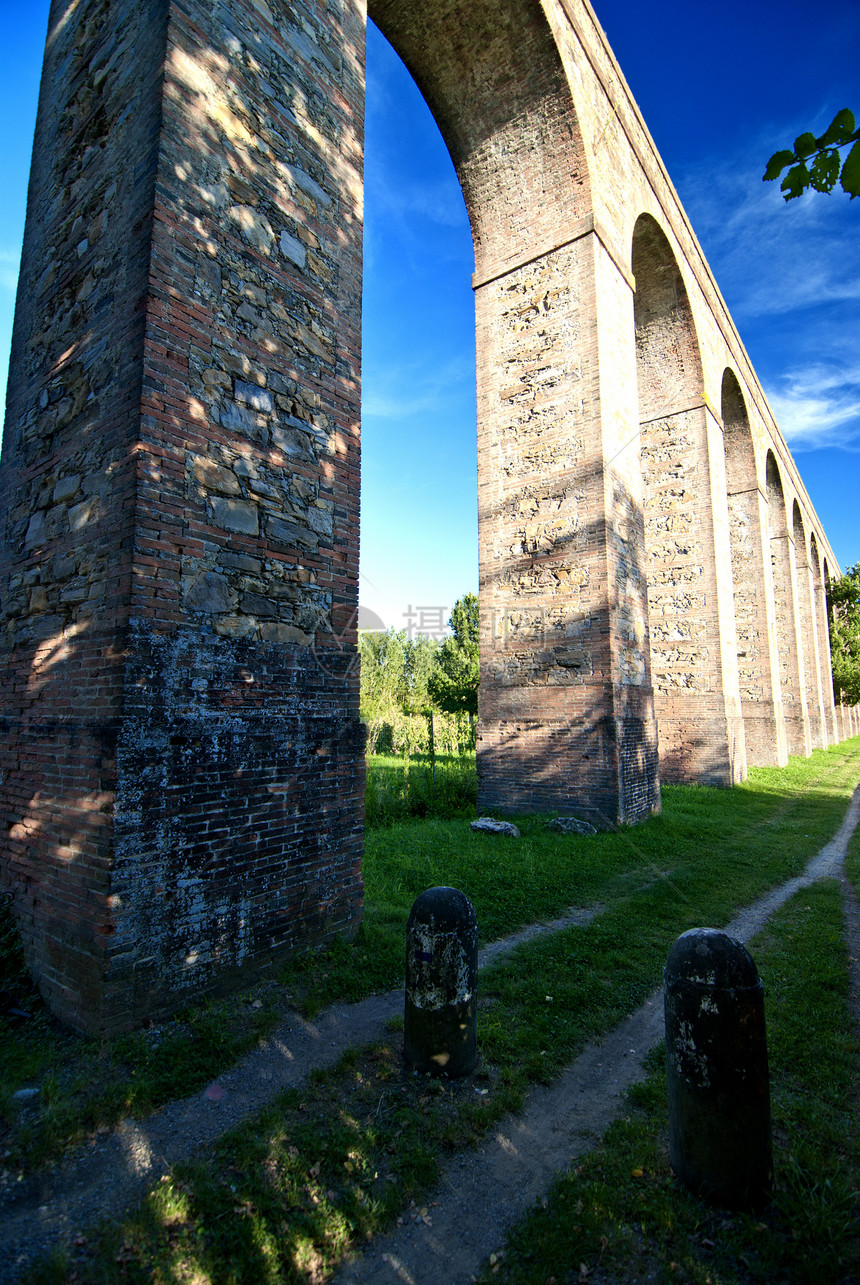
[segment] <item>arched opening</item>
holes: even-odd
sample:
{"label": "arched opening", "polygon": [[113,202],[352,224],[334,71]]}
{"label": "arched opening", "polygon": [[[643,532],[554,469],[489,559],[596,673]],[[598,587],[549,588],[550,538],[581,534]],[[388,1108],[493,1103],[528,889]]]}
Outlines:
{"label": "arched opening", "polygon": [[[430,752],[430,725],[424,710],[433,648],[442,640],[455,601],[478,590],[477,490],[475,434],[475,345],[472,237],[460,185],[438,127],[410,73],[375,24],[367,22],[367,94],[365,110],[362,331],[360,629],[405,631],[407,644],[366,637],[362,643],[362,717],[368,729],[368,751]],[[435,752],[455,752],[474,741],[474,720],[438,712],[432,724]],[[410,698],[407,708],[395,697],[380,703],[380,675],[406,669]],[[389,664],[393,646],[403,664]]]}
{"label": "arched opening", "polygon": [[[5,663],[15,678],[12,805],[23,829],[15,857],[39,942],[55,941],[71,914],[82,916],[77,949],[49,959],[55,1009],[95,1033],[163,1012],[243,969],[265,968],[300,945],[356,932],[360,923],[364,738],[358,715],[357,655],[364,24],[361,4],[236,0],[229,5],[71,6],[48,40],[16,328],[7,500],[14,497]],[[581,136],[566,79],[541,0],[377,0],[370,12],[413,73],[441,128],[462,185],[476,251],[480,586],[483,612],[482,805],[507,810],[575,809],[601,824],[640,820],[658,807],[639,483],[608,458],[607,433],[636,437],[629,274],[595,230]],[[605,422],[605,402],[618,397],[613,340],[625,366],[623,414]],[[22,558],[46,573],[35,593],[19,574]],[[218,826],[211,826],[207,798],[218,798]]]}
{"label": "arched opening", "polygon": [[[585,221],[590,201],[585,155],[567,80],[543,8],[534,0],[437,0],[423,5],[373,0],[368,13],[410,70],[445,139],[461,185],[472,230],[475,258],[481,690],[479,706],[478,761],[480,806],[508,810],[571,805],[600,824],[618,816],[619,782],[632,782],[620,815],[632,821],[651,812],[657,787],[652,768],[648,788],[641,788],[643,745],[628,745],[628,730],[642,742],[645,717],[635,696],[625,702],[625,729],[606,728],[607,704],[616,699],[618,654],[607,619],[610,590],[606,567],[600,409],[589,363],[595,360],[593,229]],[[644,664],[629,685],[643,682]]]}
{"label": "arched opening", "polygon": [[432,0],[420,5],[404,4],[399,0],[371,0],[367,11],[412,74],[442,133],[461,183],[472,227],[477,279],[482,280],[492,268],[538,253],[590,208],[586,162],[570,92],[554,39],[538,0]]}
{"label": "arched opening", "polygon": [[746,759],[738,683],[729,550],[722,547],[728,522],[715,522],[715,504],[726,506],[722,477],[712,479],[709,464],[709,434],[720,432],[704,402],[701,358],[690,304],[678,264],[666,236],[652,215],[641,215],[633,230],[632,265],[636,286],[634,310],[648,580],[648,600],[655,707],[660,733],[660,770],[666,780],[730,784],[746,775]]}
{"label": "arched opening", "polygon": [[799,504],[795,499],[792,512],[797,587],[798,619],[805,690],[809,723],[811,748],[826,746],[818,641],[814,624],[814,604],[812,574],[807,548],[805,532]]}
{"label": "arched opening", "polygon": [[766,464],[768,507],[768,520],[774,592],[776,642],[788,753],[807,756],[811,753],[795,584],[794,546],[788,523],[788,518],[779,468],[773,453],[769,451]]}
{"label": "arched opening", "polygon": [[748,759],[751,765],[762,766],[786,763],[787,753],[778,690],[774,690],[775,658],[771,651],[767,609],[770,560],[766,555],[766,499],[758,482],[754,447],[745,402],[735,373],[727,368],[722,379],[721,406],[724,436],[734,605],[737,636],[739,684]]}

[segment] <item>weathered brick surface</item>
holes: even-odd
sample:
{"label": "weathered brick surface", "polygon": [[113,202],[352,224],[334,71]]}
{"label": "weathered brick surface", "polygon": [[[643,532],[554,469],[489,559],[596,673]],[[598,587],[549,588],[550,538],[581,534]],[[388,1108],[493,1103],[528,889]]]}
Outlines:
{"label": "weathered brick surface", "polygon": [[354,930],[360,921],[363,777],[354,628],[358,549],[358,462],[363,14],[348,4],[302,15],[264,3],[189,3],[83,5],[70,22],[59,3],[51,16],[4,450],[7,570],[3,596],[8,655],[5,822],[28,956],[55,1011],[78,1026],[109,1030],[169,1008],[245,969],[265,968],[296,944]]}
{"label": "weathered brick surface", "polygon": [[735,375],[727,369],[723,377],[721,408],[725,437],[726,470],[730,533],[731,563],[738,656],[738,677],[748,762],[753,766],[785,765],[788,754],[777,669],[778,661],[775,636],[768,623],[776,618],[769,546],[767,495],[761,489],[756,476],[755,448],[746,407]]}
{"label": "weathered brick surface", "polygon": [[[355,646],[358,556],[364,0],[54,0],[50,20],[9,384],[2,478],[3,813],[4,877],[12,884],[28,956],[49,1003],[63,1019],[94,1032],[121,1029],[259,969],[303,943],[354,931],[360,920],[364,759]],[[411,68],[441,127],[462,183],[475,241],[482,673],[479,764],[481,807],[575,811],[602,825],[642,819],[659,807],[658,757],[671,778],[731,783],[753,762],[773,762],[856,732],[857,712],[833,706],[823,588],[838,567],[691,230],[592,12],[584,0],[372,0],[371,13]]]}

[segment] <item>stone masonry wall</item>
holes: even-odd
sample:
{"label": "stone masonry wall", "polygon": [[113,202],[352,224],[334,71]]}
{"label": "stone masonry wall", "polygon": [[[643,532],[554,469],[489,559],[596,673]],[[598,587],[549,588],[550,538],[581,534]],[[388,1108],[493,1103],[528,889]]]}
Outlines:
{"label": "stone masonry wall", "polygon": [[[363,14],[348,4],[316,9],[257,0],[88,6],[65,25],[54,12],[37,155],[51,155],[54,169],[34,172],[26,261],[39,262],[60,305],[47,348],[39,309],[18,309],[16,365],[34,369],[25,398],[19,381],[8,421],[21,427],[6,443],[7,549],[31,548],[33,572],[14,571],[3,605],[22,628],[47,640],[16,653],[23,697],[7,722],[6,751],[22,784],[7,796],[21,917],[32,964],[56,1012],[87,1029],[116,1029],[223,983],[238,969],[265,968],[302,941],[355,930],[360,919],[363,767],[355,643],[357,559],[363,68]],[[47,736],[53,768],[35,764],[30,744]],[[70,123],[73,111],[100,131],[89,144]],[[55,958],[70,936],[80,953],[74,969]],[[65,458],[45,453],[47,433],[68,446]],[[69,342],[62,381],[47,374]],[[123,400],[112,437],[110,407],[99,396]]]}
{"label": "stone masonry wall", "polygon": [[[612,416],[600,396],[601,327],[611,330],[616,315],[611,282],[621,274],[629,308],[629,274],[607,260],[589,212],[588,176],[570,92],[546,19],[534,3],[441,0],[419,7],[378,0],[369,10],[412,71],[440,125],[461,180],[474,236],[478,382],[479,537],[482,681],[479,711],[479,807],[506,810],[555,806],[604,824],[645,818],[659,803],[647,636],[639,465],[617,464],[612,482],[602,467]],[[636,417],[634,376],[626,390],[621,439],[628,439]],[[605,289],[596,289],[600,270],[609,273]]]}
{"label": "stone masonry wall", "polygon": [[644,483],[645,534],[648,557],[648,600],[656,713],[660,730],[660,771],[665,780],[680,781],[693,779],[728,785],[747,773],[737,678],[737,649],[731,617],[731,652],[727,658],[721,646],[728,627],[720,612],[729,591],[720,581],[718,539],[727,536],[713,507],[708,414],[702,395],[702,369],[689,303],[670,245],[654,220],[645,216],[637,222],[632,258],[636,287],[635,317],[640,417],[640,452]]}
{"label": "stone masonry wall", "polygon": [[140,355],[145,322],[147,280],[160,121],[166,5],[97,2],[78,8],[75,21],[64,22],[67,4],[52,4],[34,152],[3,441],[2,556],[3,735],[0,739],[5,875],[11,882],[28,960],[54,1010],[73,1023],[103,1006],[107,953],[118,911],[111,879],[113,812],[117,783],[116,745],[122,716],[124,658],[130,607],[136,460],[133,452],[142,378]]}

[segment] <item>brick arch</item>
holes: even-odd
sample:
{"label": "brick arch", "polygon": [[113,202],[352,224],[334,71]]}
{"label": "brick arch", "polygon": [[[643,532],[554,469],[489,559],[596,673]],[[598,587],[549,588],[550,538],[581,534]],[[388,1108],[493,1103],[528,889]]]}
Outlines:
{"label": "brick arch", "polygon": [[[288,0],[168,0],[145,11],[133,0],[51,8],[16,323],[4,455],[3,667],[10,678],[9,733],[0,746],[8,868],[19,889],[30,957],[49,1002],[64,1019],[95,1032],[128,1026],[261,968],[304,943],[355,932],[361,920],[364,762],[355,644],[358,562],[363,118],[365,10],[362,0],[310,0],[299,19]],[[481,807],[571,810],[601,825],[640,821],[659,807],[639,465],[630,273],[594,219],[578,118],[554,41],[575,36],[564,10],[532,0],[435,0],[424,4],[379,0],[370,10],[411,68],[446,137],[466,196],[476,249],[482,670],[479,755]]]}
{"label": "brick arch", "polygon": [[[360,921],[364,758],[355,645],[358,557],[365,0],[265,0],[54,3],[46,48],[10,373],[1,485],[4,735],[0,740],[4,859],[32,961],[54,1012],[90,1032],[122,1029],[274,963],[301,944],[354,933]],[[579,814],[601,826],[643,820],[660,806],[650,644],[659,672],[664,761],[671,776],[727,784],[744,774],[745,754],[732,590],[729,506],[739,437],[738,400],[729,380],[722,419],[703,393],[702,369],[721,371],[730,354],[761,414],[761,391],[651,139],[586,0],[370,0],[370,10],[411,68],[448,142],[467,201],[476,249],[482,665],[479,759],[481,807]],[[780,580],[773,596],[795,715],[805,696],[797,673],[796,570],[776,460],[789,460],[777,428],[768,424],[777,484],[761,526]]]}
{"label": "brick arch", "polygon": [[730,495],[752,490],[758,487],[755,450],[745,400],[736,375],[729,367],[725,369],[721,384],[721,414],[725,437],[727,490]]}
{"label": "brick arch", "polygon": [[772,612],[773,590],[768,543],[766,497],[758,479],[756,456],[745,399],[733,369],[724,370],[721,387],[721,413],[724,439],[733,596],[737,637],[739,686],[749,764],[763,766],[785,763],[787,756],[775,657],[767,617]]}
{"label": "brick arch", "polygon": [[704,398],[702,360],[689,300],[677,260],[666,235],[652,214],[642,214],[634,226],[631,261],[635,281],[634,316],[648,576],[652,666],[656,713],[660,730],[660,770],[666,780],[728,784],[745,776],[746,764],[730,574],[725,574],[723,543],[727,545],[726,486],[722,459],[713,474],[708,437],[717,430]]}
{"label": "brick arch", "polygon": [[400,0],[369,0],[368,13],[404,61],[424,97],[445,140],[461,184],[472,228],[478,277],[527,253],[531,257],[564,239],[591,207],[586,156],[573,102],[556,43],[539,0],[428,0],[421,4],[405,4]]}
{"label": "brick arch", "polygon": [[582,406],[582,383],[570,336],[581,335],[584,346],[595,322],[582,303],[593,291],[593,250],[582,224],[591,204],[585,153],[572,97],[554,38],[539,0],[434,0],[421,4],[373,0],[368,12],[408,67],[445,139],[461,185],[472,229],[475,263],[481,688],[479,697],[478,766],[481,807],[508,810],[570,804],[578,791],[577,807],[612,816],[619,768],[614,751],[575,748],[571,728],[584,720],[593,726],[614,661],[582,619],[597,620],[603,572],[590,546],[589,529],[603,503],[597,478],[581,483],[592,406]]}
{"label": "brick arch", "polygon": [[631,265],[636,284],[635,315],[640,421],[651,422],[681,411],[692,401],[703,396],[702,360],[689,300],[677,260],[665,233],[653,215],[641,214],[633,230]]}
{"label": "brick arch", "polygon": [[805,685],[793,522],[790,526],[780,468],[772,451],[768,451],[766,459],[766,475],[768,506],[768,524],[774,588],[775,636],[788,753],[808,756],[811,751]]}

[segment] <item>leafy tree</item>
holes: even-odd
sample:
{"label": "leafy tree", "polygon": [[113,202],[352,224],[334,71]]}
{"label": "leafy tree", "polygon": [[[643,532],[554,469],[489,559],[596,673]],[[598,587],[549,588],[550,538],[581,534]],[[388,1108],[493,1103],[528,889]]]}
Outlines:
{"label": "leafy tree", "polygon": [[[856,126],[854,114],[846,108],[838,112],[825,133],[816,138],[811,132],[802,133],[795,141],[793,152],[785,149],[775,153],[768,162],[763,181],[773,181],[790,165],[780,187],[786,202],[800,196],[810,187],[817,191],[830,194],[839,178],[842,188],[851,199],[860,195],[860,130]],[[854,144],[843,161],[839,151],[850,144]]]}
{"label": "leafy tree", "polygon": [[478,622],[478,599],[476,595],[469,593],[455,603],[448,622],[453,634],[444,639],[437,653],[437,666],[428,681],[428,691],[435,704],[441,709],[450,713],[467,712],[471,720],[476,715],[479,683]]}
{"label": "leafy tree", "polygon": [[829,620],[832,664],[835,699],[849,705],[860,704],[860,561],[839,578],[828,585]]}
{"label": "leafy tree", "polygon": [[405,631],[390,629],[386,632],[359,631],[358,642],[361,664],[360,702],[362,719],[368,724],[368,744],[374,746],[383,724],[394,721],[407,696],[406,665],[406,651],[408,644]]}
{"label": "leafy tree", "polygon": [[405,658],[405,673],[407,692],[405,707],[412,713],[427,714],[432,704],[432,698],[429,691],[429,680],[436,667],[439,648],[439,642],[419,633],[415,638],[408,642]]}

